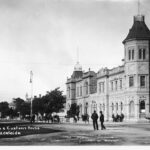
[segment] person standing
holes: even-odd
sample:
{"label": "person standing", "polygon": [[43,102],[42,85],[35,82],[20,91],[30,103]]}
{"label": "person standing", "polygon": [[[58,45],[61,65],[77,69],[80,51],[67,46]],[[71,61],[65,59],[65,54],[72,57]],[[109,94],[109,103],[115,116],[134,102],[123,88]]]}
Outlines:
{"label": "person standing", "polygon": [[93,121],[93,126],[94,130],[98,130],[98,123],[97,122],[98,116],[95,110],[91,117]]}
{"label": "person standing", "polygon": [[103,123],[104,123],[104,116],[101,110],[100,112],[100,118],[101,126],[101,130],[106,129]]}

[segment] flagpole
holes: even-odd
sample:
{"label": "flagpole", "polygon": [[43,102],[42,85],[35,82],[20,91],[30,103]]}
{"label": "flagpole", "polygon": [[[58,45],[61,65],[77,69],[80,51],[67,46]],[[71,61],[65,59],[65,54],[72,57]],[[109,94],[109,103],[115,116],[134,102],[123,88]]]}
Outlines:
{"label": "flagpole", "polygon": [[32,106],[33,94],[33,73],[34,72],[30,71],[30,78],[31,90],[31,103],[30,116],[32,117],[33,112],[32,111]]}

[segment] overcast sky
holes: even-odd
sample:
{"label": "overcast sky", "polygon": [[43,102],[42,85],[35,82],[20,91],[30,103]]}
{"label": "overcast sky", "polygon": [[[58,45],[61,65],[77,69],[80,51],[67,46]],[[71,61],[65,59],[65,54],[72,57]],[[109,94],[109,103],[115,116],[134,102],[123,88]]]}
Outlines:
{"label": "overcast sky", "polygon": [[[121,60],[124,56],[124,47],[122,43],[133,23],[133,16],[137,14],[137,0],[0,0],[0,80],[0,101],[11,101],[13,98],[20,97],[24,99],[27,92],[30,97],[30,85],[29,81],[30,77],[30,71],[33,70],[33,91],[34,95],[44,94],[48,91],[55,89],[57,87],[61,87],[65,94],[66,89],[66,85],[65,85],[67,77],[70,77],[72,73],[77,60],[77,49],[79,49],[79,61],[82,66],[83,70],[87,71],[89,67],[96,72],[102,67],[106,67],[110,68],[116,67],[122,64]],[[150,13],[149,8],[150,4],[150,0],[141,0],[141,11],[146,17],[146,24],[150,27]]]}

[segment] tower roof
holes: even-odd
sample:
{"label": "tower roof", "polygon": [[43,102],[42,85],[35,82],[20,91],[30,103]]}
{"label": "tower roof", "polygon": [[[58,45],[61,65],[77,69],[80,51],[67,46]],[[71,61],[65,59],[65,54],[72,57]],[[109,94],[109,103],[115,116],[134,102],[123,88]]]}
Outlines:
{"label": "tower roof", "polygon": [[144,20],[144,16],[142,15],[136,15],[138,16],[134,16],[134,22],[132,27],[129,31],[128,35],[127,36],[123,42],[124,44],[128,41],[133,40],[146,40],[150,39],[150,31],[146,25]]}

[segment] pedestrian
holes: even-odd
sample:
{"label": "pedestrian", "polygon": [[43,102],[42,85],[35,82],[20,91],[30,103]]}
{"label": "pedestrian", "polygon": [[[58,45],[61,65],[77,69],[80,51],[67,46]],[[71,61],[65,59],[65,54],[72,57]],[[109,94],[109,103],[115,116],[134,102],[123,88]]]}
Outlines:
{"label": "pedestrian", "polygon": [[98,116],[95,110],[91,117],[93,121],[93,126],[94,130],[98,130],[98,121],[97,123]]}
{"label": "pedestrian", "polygon": [[106,129],[103,123],[104,123],[104,116],[101,110],[100,112],[100,118],[101,126],[101,130]]}

